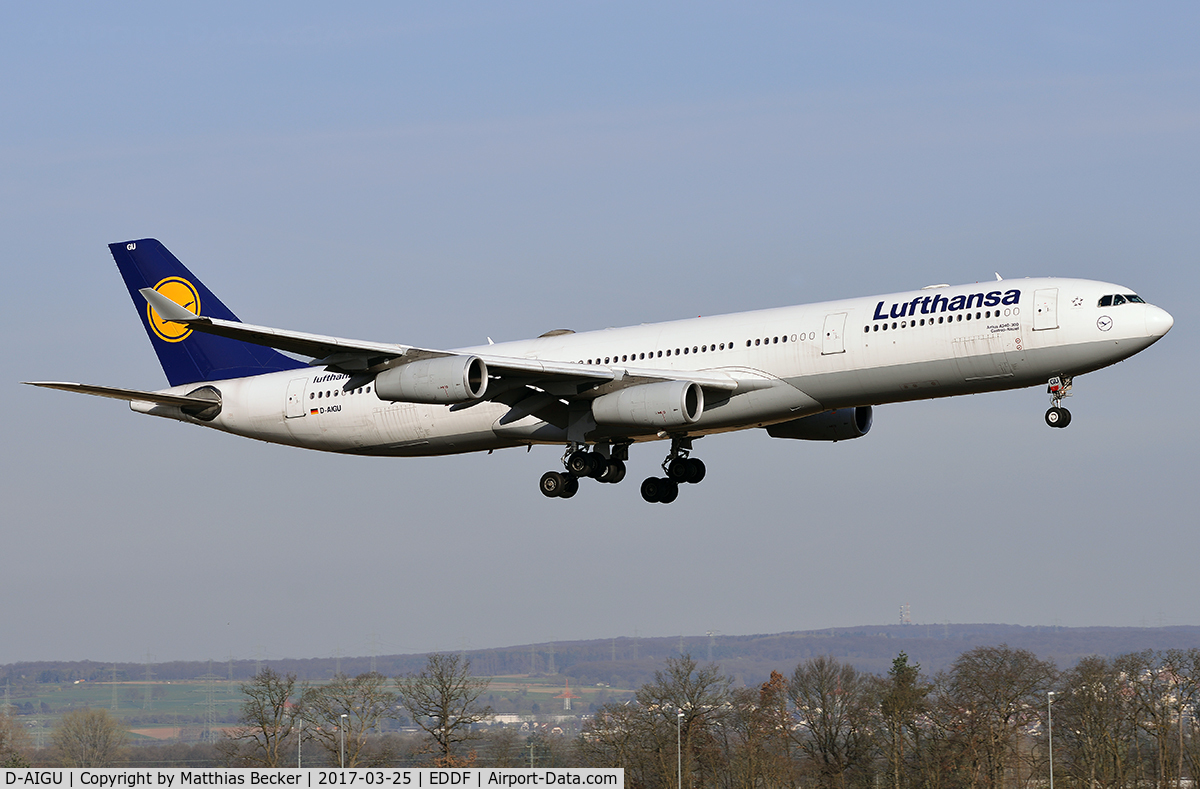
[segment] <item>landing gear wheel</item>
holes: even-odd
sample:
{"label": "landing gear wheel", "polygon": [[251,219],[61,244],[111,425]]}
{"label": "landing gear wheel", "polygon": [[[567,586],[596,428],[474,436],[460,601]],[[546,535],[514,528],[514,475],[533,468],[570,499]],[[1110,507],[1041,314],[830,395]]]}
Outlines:
{"label": "landing gear wheel", "polygon": [[591,471],[588,475],[602,482],[607,481],[606,477],[608,471],[610,460],[599,452],[590,452],[589,459],[592,465]]}
{"label": "landing gear wheel", "polygon": [[645,501],[653,503],[671,503],[678,497],[679,489],[678,483],[666,478],[656,478],[652,477],[644,480],[641,486],[641,495]]}
{"label": "landing gear wheel", "polygon": [[687,461],[687,477],[686,482],[693,484],[697,484],[703,480],[706,474],[706,466],[699,458],[689,458]]}
{"label": "landing gear wheel", "polygon": [[571,453],[566,462],[566,468],[572,475],[579,476],[591,476],[595,467],[592,453],[585,450],[579,450]]}
{"label": "landing gear wheel", "polygon": [[565,499],[573,497],[578,492],[579,486],[578,478],[568,475],[566,477],[566,482],[562,490],[558,496]]}
{"label": "landing gear wheel", "polygon": [[626,468],[625,463],[619,460],[606,461],[604,471],[595,477],[601,482],[614,484],[623,480],[626,474]]}
{"label": "landing gear wheel", "polygon": [[539,487],[543,495],[551,498],[560,497],[567,486],[567,480],[571,477],[557,472],[551,471],[544,474],[541,478]]}
{"label": "landing gear wheel", "polygon": [[1070,396],[1073,385],[1073,377],[1069,375],[1060,375],[1049,379],[1047,391],[1050,396],[1051,408],[1045,413],[1045,423],[1051,427],[1064,428],[1070,424],[1072,414],[1065,408],[1061,407],[1061,401]]}
{"label": "landing gear wheel", "polygon": [[666,470],[668,478],[677,483],[685,482],[689,481],[689,459],[682,457],[674,457],[668,464]]}
{"label": "landing gear wheel", "polygon": [[1066,408],[1058,407],[1052,407],[1046,412],[1045,417],[1046,424],[1051,427],[1064,428],[1070,424],[1071,418],[1071,414]]}

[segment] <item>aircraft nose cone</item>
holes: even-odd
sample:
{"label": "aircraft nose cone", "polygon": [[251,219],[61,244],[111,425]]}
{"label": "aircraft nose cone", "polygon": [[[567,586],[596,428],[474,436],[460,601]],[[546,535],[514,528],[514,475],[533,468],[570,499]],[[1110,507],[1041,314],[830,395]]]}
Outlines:
{"label": "aircraft nose cone", "polygon": [[1159,338],[1165,335],[1172,327],[1174,322],[1172,316],[1166,311],[1158,307],[1150,305],[1147,310],[1145,316],[1147,335],[1154,337]]}

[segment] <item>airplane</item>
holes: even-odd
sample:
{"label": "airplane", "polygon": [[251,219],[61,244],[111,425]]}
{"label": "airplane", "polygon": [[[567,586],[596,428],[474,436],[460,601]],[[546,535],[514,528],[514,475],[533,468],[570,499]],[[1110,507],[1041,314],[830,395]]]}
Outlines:
{"label": "airplane", "polygon": [[670,441],[661,477],[648,477],[640,486],[646,502],[671,503],[683,485],[700,483],[707,467],[692,451],[696,438],[757,427],[776,438],[828,441],[856,439],[869,433],[876,405],[1046,385],[1050,399],[1045,424],[1065,429],[1072,417],[1061,401],[1071,395],[1074,377],[1124,360],[1160,340],[1173,326],[1173,316],[1120,285],[1080,279],[1036,278],[953,286],[938,284],[908,292],[584,332],[560,328],[531,339],[446,350],[347,339],[244,324],[159,241],[150,238],[108,245],[170,385],[151,391],[48,381],[23,383],[129,401],[132,410],[274,443],[346,454],[414,457],[547,445],[563,445],[562,469],[541,476],[540,492],[549,498],[572,498],[584,477],[611,484],[623,481],[631,445],[656,440]]}

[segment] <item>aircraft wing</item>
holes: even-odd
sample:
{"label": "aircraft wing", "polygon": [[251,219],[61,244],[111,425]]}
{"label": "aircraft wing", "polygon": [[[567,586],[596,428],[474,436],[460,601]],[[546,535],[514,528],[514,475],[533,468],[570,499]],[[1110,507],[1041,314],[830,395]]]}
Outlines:
{"label": "aircraft wing", "polygon": [[[448,351],[340,338],[259,326],[198,315],[150,288],[138,291],[164,320],[185,324],[194,330],[312,357],[314,366],[323,365],[350,375],[354,384],[390,367],[423,359],[457,355]],[[646,382],[666,380],[691,380],[708,389],[732,391],[742,388],[759,388],[763,381],[743,381],[717,371],[682,371],[569,363],[480,354],[490,373],[511,379],[513,386],[533,384],[556,395],[570,397],[600,386],[597,394]],[[507,390],[513,387],[489,387],[489,395]]]}
{"label": "aircraft wing", "polygon": [[410,361],[452,355],[448,352],[422,349],[396,344],[354,340],[265,327],[240,322],[199,316],[149,287],[138,291],[164,320],[188,325],[193,330],[311,357],[316,360],[313,365],[326,364],[346,372],[361,371],[381,362],[403,357]]}

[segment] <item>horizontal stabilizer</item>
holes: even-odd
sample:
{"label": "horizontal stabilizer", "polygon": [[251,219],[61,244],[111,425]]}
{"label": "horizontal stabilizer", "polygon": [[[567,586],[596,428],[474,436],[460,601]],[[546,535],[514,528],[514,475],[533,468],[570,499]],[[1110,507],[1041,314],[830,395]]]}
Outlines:
{"label": "horizontal stabilizer", "polygon": [[21,382],[27,385],[129,401],[143,402],[182,407],[212,407],[213,399],[182,395],[144,391],[67,382]]}

